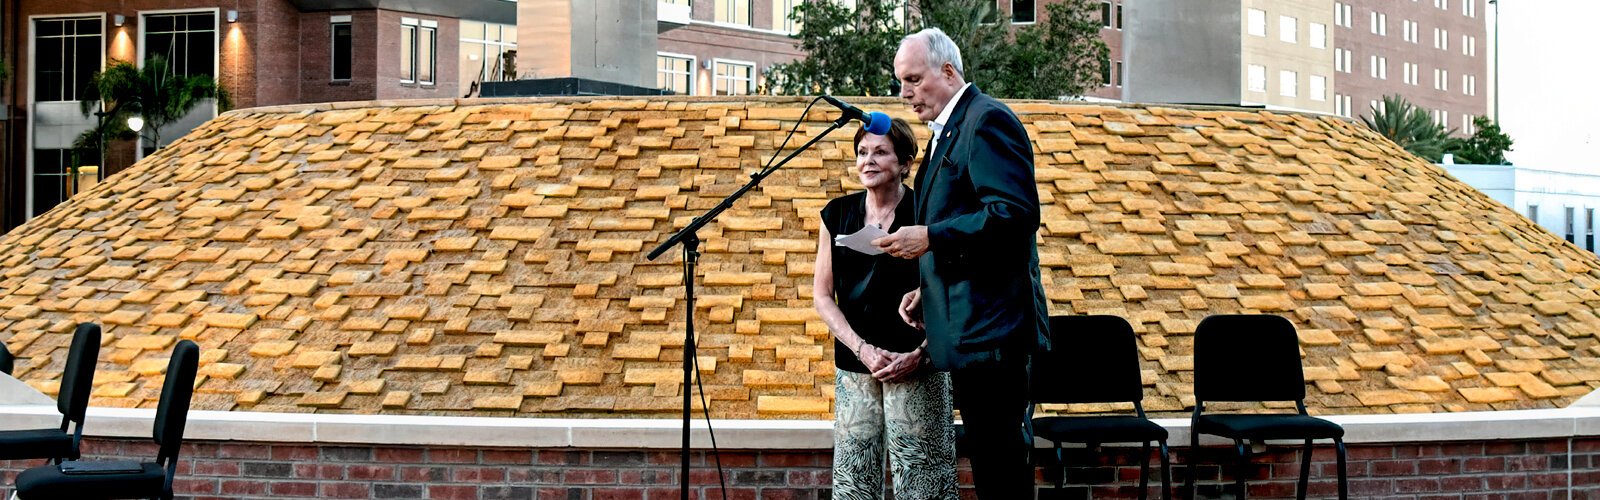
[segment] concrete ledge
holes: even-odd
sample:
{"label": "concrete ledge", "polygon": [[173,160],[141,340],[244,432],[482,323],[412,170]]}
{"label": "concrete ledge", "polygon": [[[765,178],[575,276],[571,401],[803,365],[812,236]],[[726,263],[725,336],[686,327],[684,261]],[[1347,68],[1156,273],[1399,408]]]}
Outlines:
{"label": "concrete ledge", "polygon": [[[676,449],[681,443],[681,422],[673,419],[561,419],[320,414],[196,411],[191,411],[186,438],[195,440],[281,443],[556,448]],[[1562,409],[1428,414],[1331,416],[1327,418],[1344,426],[1348,444],[1539,439],[1600,436],[1600,407],[1574,407]],[[811,420],[715,420],[714,427],[719,448],[800,450],[832,448],[832,422]],[[90,437],[150,438],[154,409],[91,408],[85,430]],[[61,418],[52,405],[0,405],[0,430],[57,427]],[[1188,444],[1188,419],[1155,419],[1168,430],[1171,446]],[[711,448],[704,419],[691,423],[692,447]],[[1222,445],[1226,442],[1207,435],[1201,445]]]}

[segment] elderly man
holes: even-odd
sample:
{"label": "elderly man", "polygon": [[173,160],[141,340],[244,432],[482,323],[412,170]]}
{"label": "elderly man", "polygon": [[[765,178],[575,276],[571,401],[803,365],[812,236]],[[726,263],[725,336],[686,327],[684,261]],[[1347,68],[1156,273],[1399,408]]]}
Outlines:
{"label": "elderly man", "polygon": [[[901,95],[933,133],[916,178],[915,224],[873,242],[893,256],[919,260],[920,288],[907,294],[901,304],[902,319],[926,330],[928,356],[936,369],[951,371],[956,403],[969,438],[975,444],[972,459],[974,479],[980,499],[1007,500],[1033,498],[1033,475],[1029,455],[1032,440],[1023,424],[1029,409],[1029,363],[1033,350],[1048,346],[1047,310],[1039,274],[1036,240],[1040,220],[1030,141],[1023,126],[1009,108],[963,80],[960,50],[942,30],[930,28],[904,38],[894,61],[894,71],[902,86]],[[884,371],[905,369],[893,361]]]}

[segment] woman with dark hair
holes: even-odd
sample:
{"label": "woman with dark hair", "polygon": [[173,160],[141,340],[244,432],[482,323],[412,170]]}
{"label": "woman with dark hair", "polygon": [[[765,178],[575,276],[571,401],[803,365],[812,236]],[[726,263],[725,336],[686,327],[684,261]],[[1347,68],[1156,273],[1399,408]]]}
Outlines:
{"label": "woman with dark hair", "polygon": [[917,262],[880,253],[869,254],[835,244],[833,236],[853,234],[870,225],[887,233],[914,222],[914,193],[905,184],[918,146],[908,123],[897,117],[886,135],[869,134],[864,128],[855,133],[856,175],[866,190],[833,199],[823,208],[814,279],[814,305],[835,338],[835,441],[832,497],[837,500],[882,499],[884,491],[883,461],[887,453],[893,475],[894,497],[899,500],[957,499],[949,374],[927,368],[923,332],[904,323],[897,313],[901,297],[919,286]]}

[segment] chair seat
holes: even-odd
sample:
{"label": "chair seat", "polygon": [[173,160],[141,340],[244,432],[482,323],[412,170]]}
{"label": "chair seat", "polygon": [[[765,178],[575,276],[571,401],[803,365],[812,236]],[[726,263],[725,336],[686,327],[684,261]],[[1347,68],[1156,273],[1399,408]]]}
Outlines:
{"label": "chair seat", "polygon": [[59,498],[90,499],[152,498],[162,497],[165,484],[165,470],[157,463],[140,463],[142,471],[133,473],[80,474],[72,475],[63,474],[56,464],[31,468],[20,473],[15,480],[16,491],[19,499],[55,499]]}
{"label": "chair seat", "polygon": [[24,459],[67,458],[72,454],[72,436],[55,427],[46,429],[39,429],[0,431],[0,460]]}
{"label": "chair seat", "polygon": [[1200,415],[1194,422],[1195,430],[1200,433],[1220,436],[1232,439],[1265,440],[1288,439],[1331,439],[1343,437],[1344,431],[1342,427],[1328,420],[1305,415],[1293,414],[1227,414],[1223,415]]}
{"label": "chair seat", "polygon": [[1167,430],[1151,421],[1137,416],[1114,415],[1116,416],[1063,416],[1034,418],[1033,423],[1036,436],[1054,442],[1089,443],[1120,443],[1143,442],[1165,440],[1168,435]]}

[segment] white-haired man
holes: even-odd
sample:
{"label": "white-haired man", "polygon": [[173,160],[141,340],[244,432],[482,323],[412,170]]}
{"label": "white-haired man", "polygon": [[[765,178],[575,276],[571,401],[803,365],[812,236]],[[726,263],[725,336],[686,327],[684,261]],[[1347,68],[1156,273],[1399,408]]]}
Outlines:
{"label": "white-haired man", "polygon": [[[893,256],[919,259],[920,288],[906,295],[900,313],[907,322],[925,327],[928,357],[936,369],[951,371],[956,403],[973,450],[971,459],[978,496],[986,500],[1033,498],[1033,473],[1029,456],[1032,442],[1023,423],[1029,409],[1028,386],[1031,353],[1048,345],[1047,312],[1039,274],[1036,240],[1040,220],[1031,144],[1023,126],[1008,107],[964,81],[959,47],[940,29],[930,28],[904,38],[894,61],[894,72],[902,86],[901,95],[932,131],[932,139],[916,176],[916,222],[874,242]],[[912,368],[896,359],[881,371],[889,375]]]}

